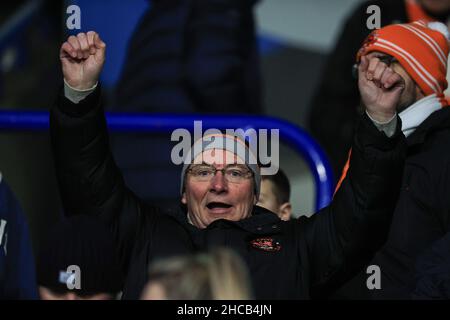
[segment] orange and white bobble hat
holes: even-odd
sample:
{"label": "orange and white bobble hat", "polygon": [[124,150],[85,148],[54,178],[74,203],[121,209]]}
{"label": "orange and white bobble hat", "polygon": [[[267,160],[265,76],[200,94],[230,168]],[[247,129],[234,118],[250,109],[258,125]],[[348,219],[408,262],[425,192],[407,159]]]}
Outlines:
{"label": "orange and white bobble hat", "polygon": [[425,96],[436,94],[442,106],[448,105],[444,96],[444,92],[448,85],[446,80],[447,68],[447,60],[449,52],[449,45],[450,35],[447,26],[439,22],[434,22],[426,23],[422,21],[416,21],[411,23],[390,25],[374,31],[366,38],[361,48],[357,54],[357,62],[359,63],[362,56],[374,51],[382,52],[395,57],[423,92]]}

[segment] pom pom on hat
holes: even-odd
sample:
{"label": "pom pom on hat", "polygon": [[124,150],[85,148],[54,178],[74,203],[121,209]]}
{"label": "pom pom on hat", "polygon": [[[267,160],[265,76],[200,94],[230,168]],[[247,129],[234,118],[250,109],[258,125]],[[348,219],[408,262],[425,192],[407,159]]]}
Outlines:
{"label": "pom pom on hat", "polygon": [[429,22],[427,26],[428,26],[428,28],[439,32],[442,33],[447,40],[448,42],[450,39],[450,33],[447,26],[444,24],[440,22]]}

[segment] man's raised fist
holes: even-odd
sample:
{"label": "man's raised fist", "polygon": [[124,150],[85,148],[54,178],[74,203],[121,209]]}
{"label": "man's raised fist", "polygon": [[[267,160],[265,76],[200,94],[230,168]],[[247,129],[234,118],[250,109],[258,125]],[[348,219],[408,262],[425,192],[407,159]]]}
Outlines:
{"label": "man's raised fist", "polygon": [[70,36],[62,45],[60,51],[60,59],[61,59],[63,75],[66,82],[72,87],[79,90],[85,90],[93,87],[97,82],[105,60],[105,56],[106,44],[102,41],[97,33],[93,31],[90,31],[86,33],[80,33],[75,36]]}

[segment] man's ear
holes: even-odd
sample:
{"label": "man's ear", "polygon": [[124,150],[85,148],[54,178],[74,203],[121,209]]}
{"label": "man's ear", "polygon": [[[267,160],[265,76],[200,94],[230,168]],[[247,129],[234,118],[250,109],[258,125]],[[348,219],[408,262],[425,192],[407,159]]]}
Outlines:
{"label": "man's ear", "polygon": [[187,203],[186,192],[183,192],[182,194],[181,201],[185,206]]}
{"label": "man's ear", "polygon": [[279,207],[279,211],[278,214],[281,220],[288,221],[290,220],[292,211],[292,206],[290,202],[285,202]]}

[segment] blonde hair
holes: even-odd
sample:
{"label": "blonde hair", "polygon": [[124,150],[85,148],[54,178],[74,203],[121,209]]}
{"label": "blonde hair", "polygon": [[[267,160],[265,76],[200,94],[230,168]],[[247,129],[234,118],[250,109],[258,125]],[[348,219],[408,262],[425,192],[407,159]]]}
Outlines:
{"label": "blonde hair", "polygon": [[149,284],[152,283],[161,285],[168,300],[248,300],[253,298],[247,267],[238,255],[229,249],[219,248],[208,253],[201,253],[193,255],[163,259],[157,261],[150,266],[149,277]]}

